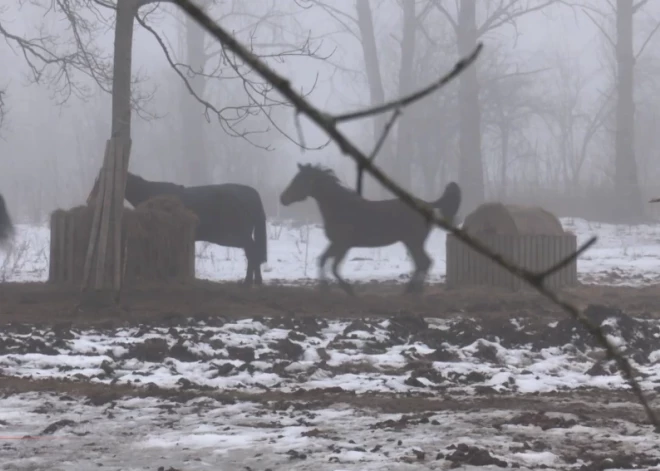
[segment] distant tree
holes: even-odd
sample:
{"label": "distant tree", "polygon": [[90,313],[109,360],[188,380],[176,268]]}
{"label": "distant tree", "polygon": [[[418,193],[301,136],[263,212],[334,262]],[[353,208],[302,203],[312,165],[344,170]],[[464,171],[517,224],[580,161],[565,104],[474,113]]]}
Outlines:
{"label": "distant tree", "polygon": [[586,75],[579,57],[572,57],[565,51],[556,51],[549,56],[549,61],[552,66],[542,84],[544,95],[533,109],[535,115],[540,119],[549,133],[558,158],[557,167],[562,177],[561,188],[573,195],[579,195],[581,188],[581,178],[599,132],[604,131],[606,123],[614,108],[614,93],[610,87],[600,91],[594,83],[598,73]]}
{"label": "distant tree", "polygon": [[[270,130],[291,136],[285,131],[281,120],[270,119],[278,108],[288,108],[287,104],[280,102],[270,93],[270,89],[251,72],[225,53],[224,49],[208,39],[196,22],[182,12],[176,12],[182,21],[185,38],[185,51],[182,59],[171,65],[189,81],[182,91],[181,101],[182,154],[188,157],[188,171],[184,180],[189,184],[209,183],[213,177],[216,157],[210,155],[205,145],[206,136],[205,115],[209,111],[199,107],[200,98],[208,102],[214,87],[220,90],[217,101],[223,104],[221,124],[229,135],[246,137],[256,147],[271,149],[271,145],[256,137],[259,133],[268,136],[268,142],[275,139]],[[220,23],[233,25],[236,37],[249,44],[255,54],[266,59],[272,65],[303,58],[318,60],[329,60],[330,54],[322,55],[310,30],[302,27],[295,17],[305,12],[293,3],[287,4],[270,0],[238,1],[203,0],[197,3]],[[314,84],[305,92],[308,96],[313,90]],[[173,58],[176,54],[171,49],[167,55]],[[245,108],[245,103],[254,104],[254,108]],[[159,41],[162,48],[166,51],[164,42]],[[233,88],[230,83],[241,84]]]}
{"label": "distant tree", "polygon": [[[323,10],[340,26],[342,31],[353,37],[360,45],[364,66],[364,71],[369,92],[369,105],[378,105],[386,101],[386,84],[383,76],[382,51],[378,44],[383,42],[377,38],[373,9],[370,0],[355,0],[354,12],[349,9],[341,9],[336,3],[322,0],[296,0],[302,5],[313,5]],[[414,90],[416,77],[414,73],[416,50],[416,34],[423,18],[429,11],[428,5],[422,8],[417,8],[417,1],[405,1],[396,3],[401,7],[401,33],[391,33],[390,38],[394,37],[398,43],[398,64],[394,67],[397,71],[395,84],[397,96]],[[413,167],[411,159],[414,150],[412,135],[412,113],[408,109],[406,113],[399,117],[396,126],[396,140],[394,146],[384,145],[378,158],[380,166],[391,174],[393,178],[406,188],[413,188]],[[378,114],[372,118],[372,141],[374,145],[382,135],[389,119],[386,114]],[[387,196],[387,191],[379,189],[378,194],[382,197]]]}
{"label": "distant tree", "polygon": [[[461,211],[470,212],[485,200],[484,165],[482,154],[482,113],[480,99],[480,87],[477,66],[467,69],[459,78],[458,106],[459,116],[459,182],[464,190],[464,201]],[[560,0],[529,1],[525,0],[501,0],[478,3],[486,8],[480,12],[483,19],[479,24],[477,0],[462,0],[455,2],[455,12],[443,0],[432,0],[433,4],[445,17],[455,33],[458,56],[463,57],[473,50],[480,38],[506,25],[515,26],[515,20],[527,14],[541,10]]]}
{"label": "distant tree", "polygon": [[[656,21],[656,25],[641,42],[636,52],[634,45],[634,16],[648,4],[649,0],[618,0],[602,4],[604,11],[589,4],[584,6],[583,11],[599,29],[615,54],[616,71],[615,80],[615,112],[616,120],[614,136],[615,145],[614,170],[614,183],[617,203],[616,213],[630,223],[645,220],[645,205],[642,199],[635,150],[636,113],[635,108],[635,64],[660,27],[660,21]],[[609,32],[612,28],[610,22],[614,18],[614,35]]]}
{"label": "distant tree", "polygon": [[4,123],[6,111],[5,97],[6,91],[4,90],[0,90],[0,129],[2,129]]}
{"label": "distant tree", "polygon": [[[204,108],[207,113],[213,113],[226,133],[249,141],[251,132],[237,128],[249,116],[261,114],[267,117],[273,107],[291,106],[272,94],[272,86],[259,78],[221,48],[217,54],[226,74],[223,79],[241,81],[245,92],[242,102],[223,106],[214,105],[196,93],[185,73],[206,74],[202,71],[192,71],[189,65],[177,62],[163,39],[148,19],[162,8],[157,0],[83,0],[79,2],[35,0],[28,5],[62,17],[71,35],[42,33],[34,37],[22,37],[9,31],[0,21],[0,34],[11,44],[17,47],[25,59],[35,83],[48,83],[63,102],[74,94],[82,98],[88,98],[94,90],[89,81],[80,81],[78,75],[86,76],[101,89],[112,94],[112,118],[110,134],[116,150],[107,163],[112,168],[119,166],[124,168],[124,176],[128,165],[131,140],[131,110],[144,111],[143,105],[151,97],[137,93],[132,72],[132,46],[135,21],[152,35],[160,46],[167,60],[191,94]],[[116,244],[106,253],[105,246],[108,240],[117,239],[123,210],[123,186],[114,180],[118,172],[111,172],[109,192],[112,196],[101,198],[100,211],[112,214],[109,224],[104,225],[106,233],[97,226],[92,228],[91,246],[85,268],[86,274],[93,266],[112,267],[108,270],[98,268],[97,273],[121,273],[114,265],[116,260],[121,260],[120,247]],[[316,52],[306,41],[295,49],[285,48],[265,53],[263,59],[280,60],[285,56],[296,54],[314,56]],[[114,52],[110,55],[98,45],[98,38],[110,24],[114,30]],[[95,280],[96,287],[117,289],[117,279]]]}

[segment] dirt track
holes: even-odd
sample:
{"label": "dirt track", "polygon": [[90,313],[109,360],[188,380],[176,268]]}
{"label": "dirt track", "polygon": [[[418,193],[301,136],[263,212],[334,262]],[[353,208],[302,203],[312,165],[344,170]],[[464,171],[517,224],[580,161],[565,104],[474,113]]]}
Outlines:
{"label": "dirt track", "polygon": [[[120,308],[100,309],[80,306],[80,296],[77,288],[63,289],[40,283],[12,283],[0,284],[0,324],[15,322],[30,324],[53,324],[72,321],[75,326],[108,323],[115,325],[134,325],[145,321],[153,325],[178,323],[184,317],[202,318],[217,315],[227,318],[242,318],[258,316],[312,316],[326,319],[372,317],[388,317],[402,313],[441,318],[454,315],[473,316],[531,316],[535,318],[563,318],[566,314],[534,292],[507,292],[484,288],[449,290],[441,283],[427,287],[425,294],[419,297],[402,295],[402,285],[393,283],[371,283],[359,285],[357,298],[351,298],[336,288],[326,294],[311,286],[294,286],[272,285],[248,289],[239,284],[198,281],[192,285],[177,285],[128,289],[123,293]],[[584,285],[564,292],[564,296],[583,308],[590,304],[601,304],[619,308],[632,315],[656,316],[660,292],[660,285],[638,288]]]}
{"label": "dirt track", "polygon": [[[359,286],[357,299],[350,298],[335,289],[327,294],[308,286],[268,286],[250,289],[231,283],[199,282],[190,286],[171,286],[166,288],[142,287],[126,291],[123,295],[121,308],[97,310],[79,307],[79,294],[76,289],[64,290],[41,284],[0,284],[0,322],[9,334],[24,325],[56,326],[56,330],[93,326],[104,329],[143,324],[168,327],[187,326],[189,316],[201,320],[265,317],[282,319],[312,316],[321,319],[344,319],[426,317],[438,318],[457,317],[478,319],[486,328],[499,329],[504,320],[513,316],[529,319],[529,326],[546,326],[549,320],[564,320],[567,315],[532,292],[510,293],[484,289],[448,291],[443,285],[430,286],[422,297],[402,296],[402,285],[391,283],[372,283]],[[548,417],[545,413],[569,413],[577,416],[579,425],[620,430],[623,423],[628,427],[646,427],[647,421],[641,408],[629,392],[585,389],[541,394],[513,394],[483,390],[473,394],[447,394],[439,391],[401,394],[379,393],[356,394],[349,391],[329,389],[300,390],[289,393],[268,389],[258,394],[239,391],[223,391],[185,387],[174,389],[122,384],[99,384],[84,380],[63,380],[4,377],[0,374],[0,389],[6,397],[32,392],[52,392],[63,398],[72,398],[99,407],[105,407],[121,398],[146,397],[181,404],[197,397],[211,397],[226,405],[240,401],[253,402],[267,409],[285,410],[295,404],[307,411],[319,410],[340,403],[349,404],[357,410],[375,410],[385,414],[409,414],[400,422],[387,425],[399,431],[418,423],[409,415],[445,412],[517,413],[510,423],[539,426],[544,430],[572,426]],[[659,317],[660,286],[636,288],[581,286],[563,294],[581,307],[597,304],[620,308],[631,317]],[[625,443],[609,444],[600,449],[589,450],[590,438],[585,436],[585,448],[571,453],[593,453],[583,469],[588,470],[604,469],[604,459],[613,459],[622,469],[642,463],[652,467],[655,458],[643,453],[631,456]],[[459,464],[498,464],[490,458],[478,462],[476,457],[491,456],[478,450],[459,447],[453,454]],[[560,448],[549,435],[547,444],[523,445],[545,447],[562,456]],[[198,469],[175,463],[172,469]],[[310,462],[308,468],[296,465],[295,469],[319,469]],[[43,427],[50,425],[45,417]]]}

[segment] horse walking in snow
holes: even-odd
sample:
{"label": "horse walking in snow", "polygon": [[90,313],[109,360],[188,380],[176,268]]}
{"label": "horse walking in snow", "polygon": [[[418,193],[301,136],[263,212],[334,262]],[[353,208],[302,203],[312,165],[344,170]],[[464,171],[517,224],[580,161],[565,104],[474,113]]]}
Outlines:
{"label": "horse walking in snow", "polygon": [[[365,199],[355,191],[344,186],[332,170],[318,166],[298,164],[298,172],[280,198],[282,205],[287,206],[310,197],[316,200],[323,219],[325,233],[330,243],[319,259],[319,275],[321,286],[325,286],[325,265],[329,258],[333,258],[332,271],[339,284],[348,294],[353,295],[352,287],[338,274],[338,267],[352,247],[381,247],[401,242],[406,246],[415,264],[415,269],[406,290],[410,293],[423,291],[423,284],[432,262],[424,247],[431,225],[424,217],[398,199],[374,201]],[[461,200],[461,189],[455,182],[450,182],[446,187],[442,196],[429,204],[441,212],[444,218],[452,221],[458,211]]]}

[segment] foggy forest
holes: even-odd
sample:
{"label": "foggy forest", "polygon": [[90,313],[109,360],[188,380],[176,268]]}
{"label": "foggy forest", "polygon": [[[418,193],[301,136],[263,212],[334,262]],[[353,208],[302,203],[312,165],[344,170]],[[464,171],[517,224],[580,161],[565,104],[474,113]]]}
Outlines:
{"label": "foggy forest", "polygon": [[660,1],[638,0],[22,0],[0,4],[0,346],[0,468],[23,470],[155,469],[165,471],[214,469],[385,470],[514,468],[524,470],[658,469],[660,362],[660,212],[660,91]]}
{"label": "foggy forest", "polygon": [[[538,204],[562,217],[572,216],[607,222],[640,222],[654,215],[646,201],[656,193],[660,172],[659,99],[660,4],[654,2],[548,1],[393,1],[326,2],[319,0],[275,1],[205,0],[199,3],[252,50],[285,76],[315,104],[330,112],[346,111],[398,97],[436,79],[482,40],[486,46],[477,64],[449,86],[405,110],[376,161],[405,188],[422,198],[435,198],[447,182],[456,179],[464,190],[463,216],[486,200]],[[160,1],[140,8],[134,36],[132,100],[133,105],[131,170],[149,179],[192,185],[225,182],[249,183],[261,192],[269,217],[318,218],[314,203],[280,209],[276,196],[294,172],[296,162],[320,163],[335,169],[344,181],[353,185],[356,167],[305,118],[299,118],[262,80],[228,54],[175,6]],[[44,222],[53,210],[83,203],[99,170],[110,125],[113,11],[103,0],[84,2],[18,2],[1,7],[2,113],[0,186],[18,222]],[[386,116],[346,124],[341,127],[368,154],[385,123]],[[368,177],[364,194],[377,200],[388,195]]]}

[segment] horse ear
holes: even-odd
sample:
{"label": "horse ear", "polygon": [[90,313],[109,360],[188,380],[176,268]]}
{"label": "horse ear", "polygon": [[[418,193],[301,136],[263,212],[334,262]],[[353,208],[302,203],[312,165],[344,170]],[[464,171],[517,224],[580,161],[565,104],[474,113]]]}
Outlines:
{"label": "horse ear", "polygon": [[299,163],[297,163],[297,164],[297,165],[300,171],[301,169],[302,171],[303,165]]}

